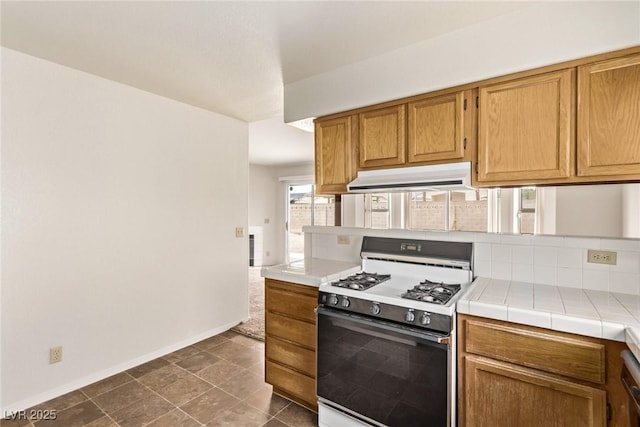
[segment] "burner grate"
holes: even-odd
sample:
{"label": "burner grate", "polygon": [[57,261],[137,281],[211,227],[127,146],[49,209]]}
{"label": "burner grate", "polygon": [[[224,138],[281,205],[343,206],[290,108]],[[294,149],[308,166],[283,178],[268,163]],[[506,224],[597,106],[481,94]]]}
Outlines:
{"label": "burner grate", "polygon": [[428,280],[424,280],[401,295],[402,298],[426,302],[443,305],[447,303],[461,288],[461,284],[446,284],[442,282],[435,282]]}
{"label": "burner grate", "polygon": [[360,291],[365,290],[390,279],[392,275],[388,274],[380,274],[374,273],[360,272],[331,283],[331,285],[343,288],[347,288]]}

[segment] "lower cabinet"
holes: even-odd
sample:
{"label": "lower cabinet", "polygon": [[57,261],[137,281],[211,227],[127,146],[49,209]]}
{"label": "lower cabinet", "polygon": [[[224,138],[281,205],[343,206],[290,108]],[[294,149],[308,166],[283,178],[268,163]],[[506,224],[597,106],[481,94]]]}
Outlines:
{"label": "lower cabinet", "polygon": [[299,403],[317,412],[316,387],[316,316],[314,310],[317,304],[318,291],[315,287],[269,279],[265,279],[265,381],[273,386],[275,392]]}
{"label": "lower cabinet", "polygon": [[464,315],[458,315],[458,340],[459,344],[458,361],[458,425],[467,427],[478,426],[496,427],[579,426],[627,426],[629,422],[626,409],[627,402],[619,379],[621,366],[620,352],[626,347],[625,343],[592,338],[500,321]]}

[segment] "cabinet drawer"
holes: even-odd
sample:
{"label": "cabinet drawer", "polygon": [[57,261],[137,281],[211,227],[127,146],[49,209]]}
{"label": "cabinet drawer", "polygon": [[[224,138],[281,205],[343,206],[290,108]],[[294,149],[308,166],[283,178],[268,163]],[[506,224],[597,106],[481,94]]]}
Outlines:
{"label": "cabinet drawer", "polygon": [[315,322],[315,314],[314,310],[317,305],[317,289],[295,284],[280,284],[280,282],[268,281],[266,287],[265,301],[266,311],[275,312],[311,322]]}
{"label": "cabinet drawer", "polygon": [[536,369],[598,384],[605,384],[605,346],[601,344],[568,336],[564,334],[534,329],[514,327],[498,323],[467,319],[465,323],[465,347],[464,351]]}
{"label": "cabinet drawer", "polygon": [[269,336],[279,337],[307,347],[311,349],[315,349],[316,343],[316,332],[315,323],[310,323],[289,318],[274,313],[266,312],[266,328],[267,340]]}
{"label": "cabinet drawer", "polygon": [[298,399],[308,404],[308,406],[314,408],[316,405],[316,384],[315,379],[294,371],[278,364],[267,360],[265,367],[265,374],[266,382],[274,386],[275,391]]}
{"label": "cabinet drawer", "polygon": [[275,361],[299,371],[311,377],[315,377],[316,366],[315,353],[314,351],[274,338],[269,338],[266,344],[266,358],[270,360]]}

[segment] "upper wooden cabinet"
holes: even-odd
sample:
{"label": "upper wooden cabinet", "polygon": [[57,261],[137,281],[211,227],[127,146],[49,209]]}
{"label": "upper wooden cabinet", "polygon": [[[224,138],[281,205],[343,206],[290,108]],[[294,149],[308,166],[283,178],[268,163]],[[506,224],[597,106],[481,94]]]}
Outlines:
{"label": "upper wooden cabinet", "polygon": [[569,177],[571,173],[572,148],[574,129],[573,113],[574,73],[573,68],[479,87],[478,138],[478,181],[496,183],[511,181],[537,182]]}
{"label": "upper wooden cabinet", "polygon": [[428,94],[414,96],[318,119],[316,127],[316,180],[319,192],[335,194],[346,192],[346,184],[355,178],[357,170],[380,169],[464,161],[472,161],[472,185],[478,187],[571,184],[615,182],[640,182],[640,46],[632,48],[575,60],[459,86]]}
{"label": "upper wooden cabinet", "polygon": [[466,114],[466,99],[471,97],[471,91],[460,91],[442,95],[418,98],[406,103],[363,112],[359,114],[359,169],[370,169],[425,164],[437,162],[461,160],[465,157],[465,134],[473,120],[473,112],[469,109],[470,117]]}
{"label": "upper wooden cabinet", "polygon": [[596,176],[634,175],[640,179],[640,53],[629,56],[597,62],[578,67],[578,154],[577,176]]}
{"label": "upper wooden cabinet", "polygon": [[357,138],[357,122],[357,116],[347,116],[328,120],[320,120],[315,123],[315,162],[316,172],[315,176],[316,186],[316,192],[320,194],[338,194],[346,192],[346,185],[356,176],[355,142]]}
{"label": "upper wooden cabinet", "polygon": [[408,103],[408,136],[407,145],[408,163],[422,163],[442,160],[463,159],[465,150],[465,98],[470,98],[472,94],[462,91]]}
{"label": "upper wooden cabinet", "polygon": [[405,163],[405,152],[406,106],[403,104],[364,112],[359,114],[359,168],[375,168],[401,165]]}

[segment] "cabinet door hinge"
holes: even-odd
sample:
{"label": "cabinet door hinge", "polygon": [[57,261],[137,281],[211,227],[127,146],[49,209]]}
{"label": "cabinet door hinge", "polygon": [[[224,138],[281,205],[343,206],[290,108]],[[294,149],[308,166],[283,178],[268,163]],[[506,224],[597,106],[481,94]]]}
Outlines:
{"label": "cabinet door hinge", "polygon": [[475,99],[476,103],[476,108],[479,108],[479,96],[476,96],[476,101]]}
{"label": "cabinet door hinge", "polygon": [[607,421],[611,421],[612,419],[612,408],[610,402],[607,402],[606,407],[606,415]]}
{"label": "cabinet door hinge", "polygon": [[467,108],[467,100],[465,97],[463,104],[463,109],[466,110]]}
{"label": "cabinet door hinge", "polygon": [[475,165],[475,174],[478,175],[478,162],[476,162]]}

